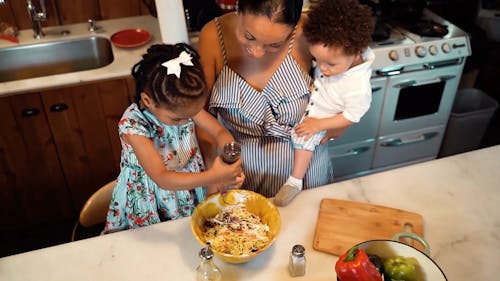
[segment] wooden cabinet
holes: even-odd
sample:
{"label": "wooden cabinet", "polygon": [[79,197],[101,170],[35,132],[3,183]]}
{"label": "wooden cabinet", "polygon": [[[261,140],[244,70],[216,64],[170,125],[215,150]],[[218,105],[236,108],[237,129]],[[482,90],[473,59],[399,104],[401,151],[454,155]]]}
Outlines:
{"label": "wooden cabinet", "polygon": [[0,229],[17,228],[23,226],[51,220],[58,216],[66,216],[73,215],[73,210],[60,166],[55,145],[42,106],[42,101],[39,94],[27,94],[19,96],[6,98],[0,98],[0,131],[0,190],[1,198],[0,209],[3,219]]}
{"label": "wooden cabinet", "polygon": [[126,79],[121,79],[96,83],[0,98],[0,131],[0,213],[8,214],[0,226],[0,230],[17,228],[75,217],[88,197],[101,186],[117,177],[119,170],[120,147],[117,124],[125,108],[131,103],[130,82]]}
{"label": "wooden cabinet", "polygon": [[[42,22],[43,27],[62,25],[85,22],[89,19],[102,20],[151,14],[148,9],[155,11],[155,2],[152,0],[56,0],[45,0],[47,16],[46,20]],[[33,28],[27,12],[27,2],[19,0],[5,0],[3,4],[0,4],[0,19],[21,29],[28,29]],[[39,2],[36,0],[32,2],[37,6],[37,10],[40,10]]]}

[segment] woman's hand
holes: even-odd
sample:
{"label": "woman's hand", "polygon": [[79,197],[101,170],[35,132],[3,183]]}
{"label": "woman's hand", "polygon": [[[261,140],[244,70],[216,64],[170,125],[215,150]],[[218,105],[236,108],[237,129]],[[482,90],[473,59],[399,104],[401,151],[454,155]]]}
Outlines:
{"label": "woman's hand", "polygon": [[320,144],[324,144],[329,140],[341,136],[348,127],[345,127],[341,128],[331,129],[327,130],[325,135],[321,141]]}

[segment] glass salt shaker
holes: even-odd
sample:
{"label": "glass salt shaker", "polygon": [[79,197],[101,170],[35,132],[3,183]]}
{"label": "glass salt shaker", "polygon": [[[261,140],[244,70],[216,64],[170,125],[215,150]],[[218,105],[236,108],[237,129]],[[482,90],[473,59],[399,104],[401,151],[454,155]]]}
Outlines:
{"label": "glass salt shaker", "polygon": [[200,263],[196,270],[196,281],[219,281],[222,279],[222,275],[221,271],[213,261],[214,254],[212,250],[210,249],[210,245],[208,245],[199,251]]}
{"label": "glass salt shaker", "polygon": [[289,265],[289,270],[290,274],[292,277],[303,276],[305,275],[306,257],[305,259],[305,248],[301,245],[294,245],[290,254]]}

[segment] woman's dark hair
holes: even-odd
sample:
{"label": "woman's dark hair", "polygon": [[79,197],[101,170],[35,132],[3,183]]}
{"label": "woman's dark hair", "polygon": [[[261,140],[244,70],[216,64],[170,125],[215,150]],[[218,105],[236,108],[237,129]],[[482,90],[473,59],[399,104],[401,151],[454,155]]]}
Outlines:
{"label": "woman's dark hair", "polygon": [[[141,93],[144,92],[150,96],[156,104],[160,104],[170,109],[174,109],[205,97],[206,89],[206,83],[204,74],[199,59],[198,53],[190,46],[184,43],[179,43],[174,45],[158,44],[152,45],[143,56],[142,60],[133,66],[132,71],[136,86],[136,103],[140,105]],[[183,50],[192,56],[191,62],[194,66],[188,66],[180,64],[181,70],[179,79],[175,74],[167,74],[168,68],[161,65],[170,60],[178,57]]]}
{"label": "woman's dark hair", "polygon": [[374,27],[374,22],[372,18],[372,11],[368,6],[362,5],[356,0],[323,0],[311,7],[306,21],[303,27],[303,33],[310,44],[323,44],[328,47],[339,47],[343,48],[345,54],[350,55],[356,54],[361,52],[368,47],[371,41],[371,37]]}
{"label": "woman's dark hair", "polygon": [[238,0],[238,12],[242,13],[246,13],[246,12],[257,15],[262,15],[266,16],[274,22],[286,24],[291,26],[295,26],[298,22],[300,18],[303,4],[303,0]]}

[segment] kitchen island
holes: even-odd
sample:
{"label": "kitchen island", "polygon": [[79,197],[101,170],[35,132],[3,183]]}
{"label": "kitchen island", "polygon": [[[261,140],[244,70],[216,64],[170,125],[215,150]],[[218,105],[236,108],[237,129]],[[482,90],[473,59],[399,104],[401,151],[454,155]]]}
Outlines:
{"label": "kitchen island", "polygon": [[[282,217],[282,229],[279,237],[272,247],[252,261],[245,264],[234,265],[215,260],[223,272],[223,280],[337,280],[333,267],[338,257],[313,250],[313,239],[320,203],[323,198],[337,198],[369,203],[407,210],[422,214],[424,222],[424,237],[430,245],[431,256],[440,266],[449,280],[497,280],[497,270],[500,259],[500,145],[471,152],[421,163],[341,182],[302,192],[290,205],[279,209]],[[0,280],[149,280],[195,280],[195,269],[199,263],[198,252],[201,247],[192,234],[190,227],[190,217],[147,227],[107,235],[16,255],[0,259]],[[289,252],[294,244],[305,245],[307,261],[305,277],[291,278],[287,270]]]}

